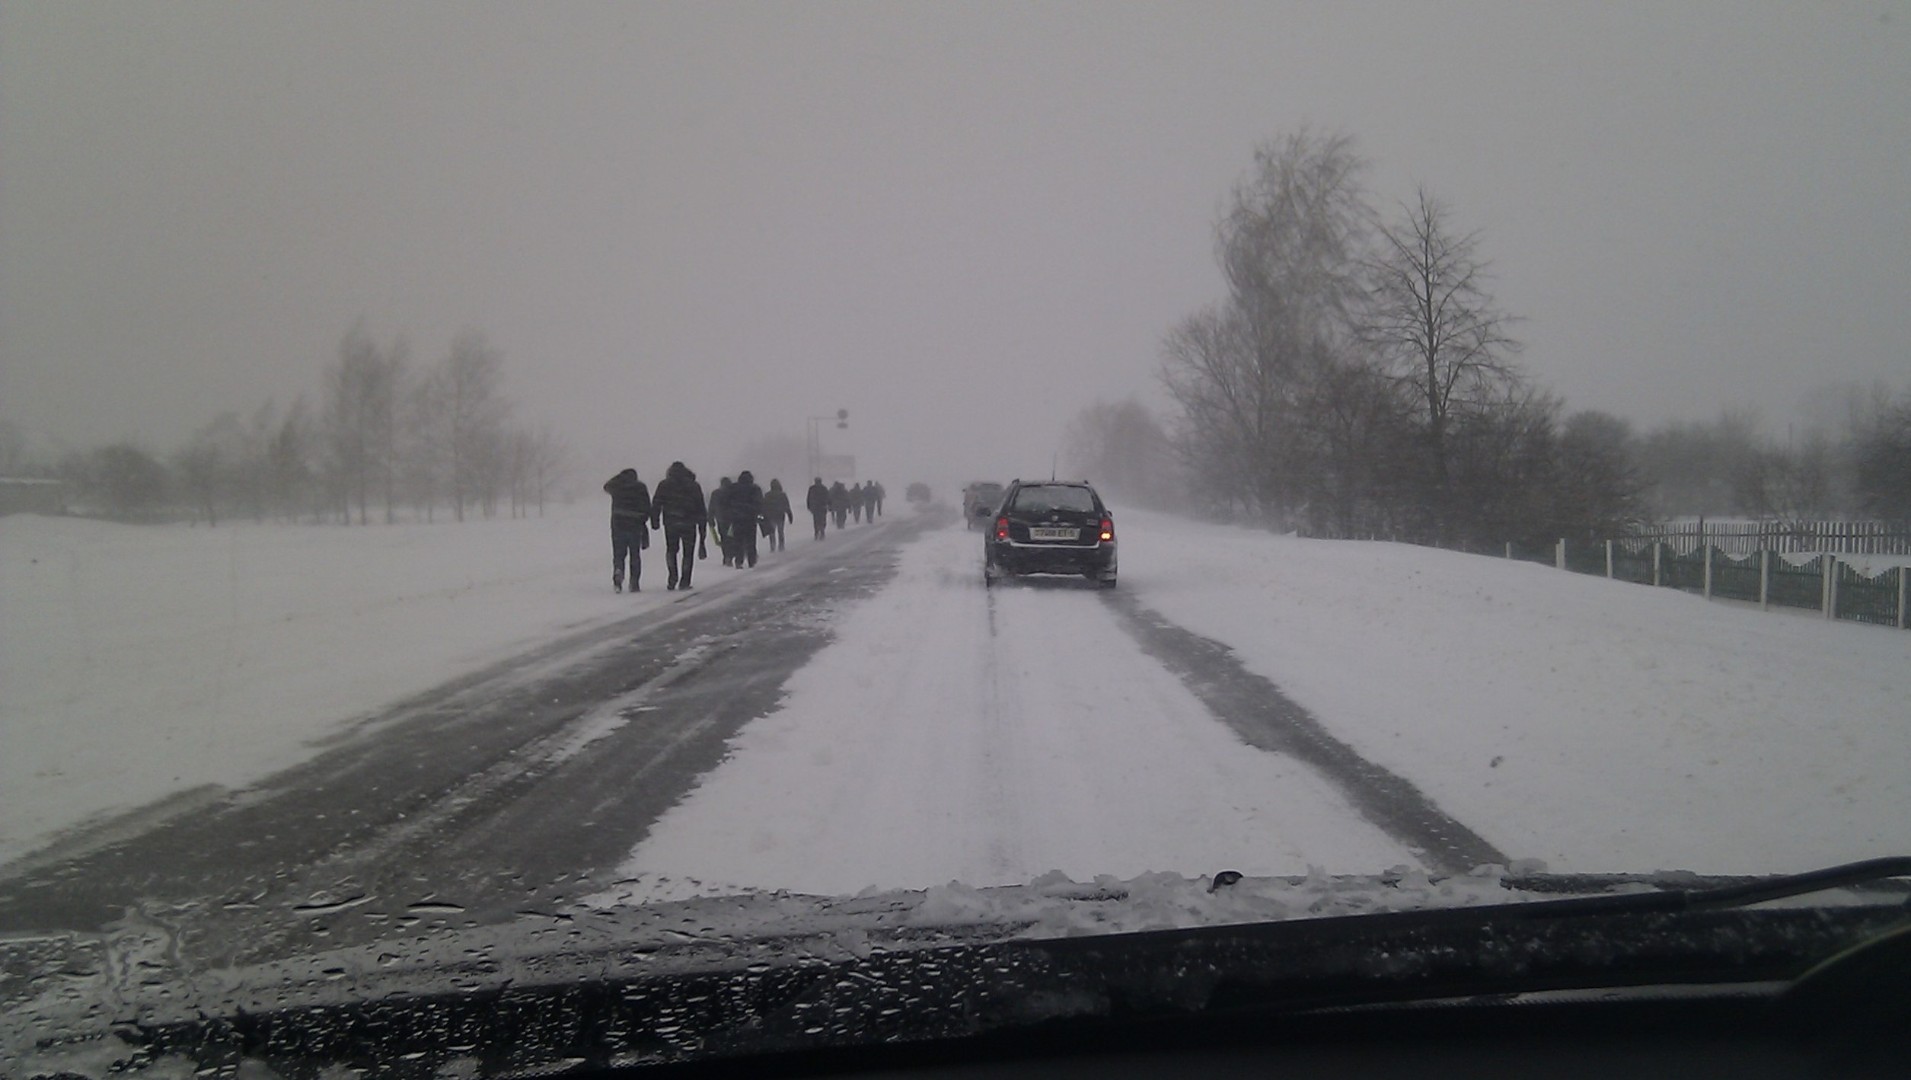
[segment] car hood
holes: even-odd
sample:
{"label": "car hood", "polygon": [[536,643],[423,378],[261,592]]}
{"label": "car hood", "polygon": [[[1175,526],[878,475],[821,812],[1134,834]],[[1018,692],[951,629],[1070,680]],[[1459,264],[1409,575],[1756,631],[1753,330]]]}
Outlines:
{"label": "car hood", "polygon": [[[181,961],[176,929],[136,910],[101,934],[16,935],[0,943],[0,1051],[30,1071],[102,1076],[176,1056],[200,1063],[289,1056],[366,1068],[424,1057],[502,1075],[576,1062],[658,1062],[884,1039],[944,1038],[1034,1021],[1154,1007],[1202,1009],[1221,987],[1278,976],[1284,985],[1337,988],[1326,997],[1355,1002],[1427,995],[1444,966],[1538,976],[1566,962],[1594,985],[1631,955],[1624,940],[1650,922],[1651,949],[1664,949],[1670,912],[1617,913],[1598,925],[1598,958],[1589,964],[1583,919],[1563,933],[1549,916],[1563,898],[1655,898],[1761,880],[1673,874],[1604,876],[1482,871],[1437,879],[1416,870],[1364,876],[1186,878],[1172,873],[1079,882],[1055,873],[1018,887],[974,888],[962,884],[837,898],[767,892],[630,906],[605,896],[563,912],[524,912],[512,923],[463,927],[261,964],[195,969]],[[1738,963],[1727,982],[1782,969],[1891,927],[1904,917],[1904,890],[1820,892],[1777,911],[1714,913],[1680,955],[1727,949],[1738,960],[1772,951],[1769,967]]]}

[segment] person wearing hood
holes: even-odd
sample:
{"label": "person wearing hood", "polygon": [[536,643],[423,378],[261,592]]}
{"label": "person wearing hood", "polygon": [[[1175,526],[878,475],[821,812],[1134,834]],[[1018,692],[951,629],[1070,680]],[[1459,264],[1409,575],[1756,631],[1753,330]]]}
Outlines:
{"label": "person wearing hood", "polygon": [[758,560],[757,540],[760,521],[764,515],[764,493],[749,470],[743,470],[729,490],[726,506],[731,525],[730,532],[734,547],[733,568],[755,567]]}
{"label": "person wearing hood", "polygon": [[852,500],[851,494],[841,480],[837,480],[829,487],[829,503],[836,529],[841,530],[845,527]]}
{"label": "person wearing hood", "polygon": [[641,550],[648,547],[649,537],[647,523],[653,511],[650,493],[633,468],[625,468],[604,484],[604,491],[611,496],[611,537],[613,553],[613,591],[621,593],[623,589],[625,562],[628,557],[630,592],[638,593],[641,568]]}
{"label": "person wearing hood", "polygon": [[812,515],[813,521],[814,538],[820,540],[825,537],[830,509],[830,492],[818,476],[806,492],[806,507]]}
{"label": "person wearing hood", "polygon": [[722,563],[726,567],[733,566],[734,550],[731,535],[728,501],[733,484],[731,477],[725,476],[720,478],[718,485],[710,494],[707,517],[712,536],[717,541]]}
{"label": "person wearing hood", "polygon": [[793,510],[789,496],[777,478],[772,478],[769,490],[765,493],[763,508],[763,531],[772,551],[784,551],[786,542],[785,525],[793,522]]}
{"label": "person wearing hood", "polygon": [[657,487],[651,502],[651,522],[653,528],[662,528],[665,537],[668,572],[667,590],[690,589],[695,557],[701,557],[701,532],[707,520],[705,496],[694,474],[680,461],[673,461]]}

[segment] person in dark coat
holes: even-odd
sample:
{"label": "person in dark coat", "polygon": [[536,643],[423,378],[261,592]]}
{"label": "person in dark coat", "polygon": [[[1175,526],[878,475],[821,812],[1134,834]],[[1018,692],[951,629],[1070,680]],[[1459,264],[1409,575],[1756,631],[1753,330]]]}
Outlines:
{"label": "person in dark coat", "polygon": [[769,490],[765,493],[763,510],[764,536],[768,540],[770,551],[784,551],[786,542],[785,525],[793,523],[793,510],[789,496],[777,478],[772,478]]}
{"label": "person in dark coat", "polygon": [[830,494],[820,477],[816,477],[806,493],[806,507],[813,517],[814,538],[819,540],[825,537],[830,508]]}
{"label": "person in dark coat", "polygon": [[764,493],[749,470],[743,470],[730,488],[726,501],[726,510],[730,519],[732,540],[735,550],[733,566],[737,568],[754,567],[758,560],[758,536],[761,519],[764,515]]}
{"label": "person in dark coat", "polygon": [[653,528],[662,528],[665,537],[668,572],[667,590],[690,589],[693,567],[707,515],[704,493],[693,472],[680,461],[673,461],[657,487],[651,502],[651,522]]}
{"label": "person in dark coat", "polygon": [[852,500],[849,492],[841,480],[833,482],[829,490],[829,501],[836,529],[840,530],[845,527]]}
{"label": "person in dark coat", "polygon": [[649,540],[647,524],[652,512],[651,494],[634,469],[626,468],[604,484],[604,491],[611,496],[611,537],[613,553],[613,591],[621,593],[623,588],[625,563],[628,557],[630,592],[638,593],[641,568],[641,549],[647,548]]}
{"label": "person in dark coat", "polygon": [[849,489],[850,509],[852,519],[859,524],[863,519],[863,515],[866,503],[863,484],[852,485]]}
{"label": "person in dark coat", "polygon": [[872,502],[875,516],[881,516],[885,491],[883,487],[879,482],[871,481]]}
{"label": "person in dark coat", "polygon": [[733,482],[730,477],[720,477],[719,483],[709,496],[708,519],[713,538],[717,541],[723,566],[729,567],[733,565],[734,555],[734,546],[731,536],[728,501]]}

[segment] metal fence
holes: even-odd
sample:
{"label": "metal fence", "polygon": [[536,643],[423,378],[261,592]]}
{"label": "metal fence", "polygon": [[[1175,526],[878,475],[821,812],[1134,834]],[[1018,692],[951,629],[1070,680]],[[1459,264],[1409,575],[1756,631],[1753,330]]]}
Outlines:
{"label": "metal fence", "polygon": [[[1766,548],[1736,553],[1717,543],[1696,544],[1684,550],[1662,533],[1593,542],[1559,540],[1548,549],[1508,543],[1503,550],[1506,558],[1546,563],[1565,570],[1643,584],[1684,589],[1704,596],[1758,603],[1763,608],[1778,606],[1821,611],[1825,617],[1905,629],[1911,612],[1911,565],[1898,565],[1872,574],[1839,554],[1894,554],[1890,552],[1821,552],[1802,560],[1786,557],[1797,553],[1781,548]],[[1845,535],[1875,542],[1890,534],[1852,530]]]}

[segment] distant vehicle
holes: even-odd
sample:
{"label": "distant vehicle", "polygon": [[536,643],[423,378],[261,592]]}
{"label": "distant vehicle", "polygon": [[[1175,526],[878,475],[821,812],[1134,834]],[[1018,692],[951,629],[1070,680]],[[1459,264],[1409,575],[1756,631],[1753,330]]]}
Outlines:
{"label": "distant vehicle", "polygon": [[963,513],[966,527],[974,528],[980,523],[985,524],[994,513],[1004,494],[1004,485],[992,482],[972,482],[963,489]]}
{"label": "distant vehicle", "polygon": [[984,585],[992,585],[1001,577],[1028,574],[1080,574],[1106,588],[1116,587],[1118,565],[1112,516],[1094,488],[1085,481],[1014,481],[1002,498],[984,540]]}
{"label": "distant vehicle", "polygon": [[932,499],[931,490],[927,484],[920,482],[912,482],[906,488],[906,501],[910,503],[928,504]]}

